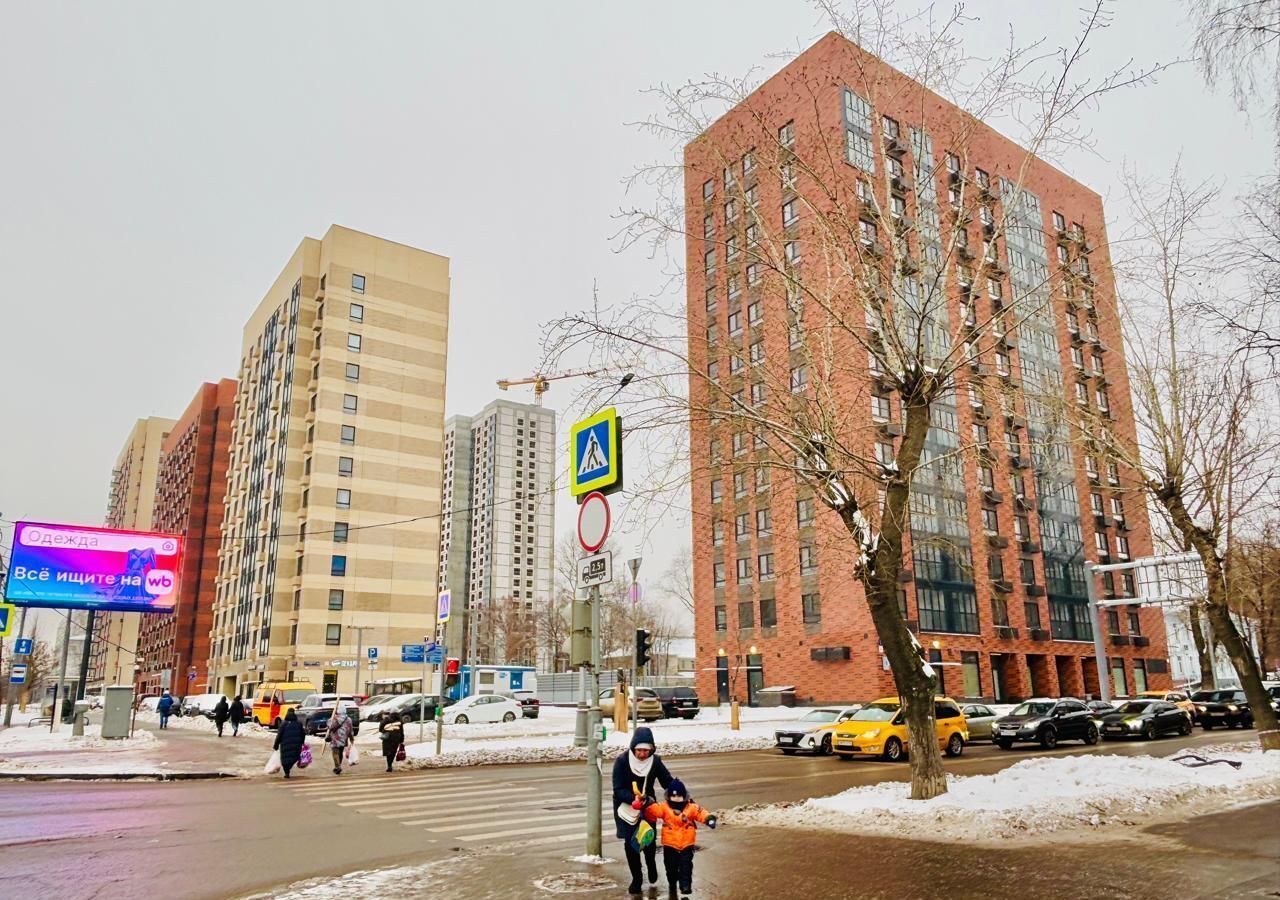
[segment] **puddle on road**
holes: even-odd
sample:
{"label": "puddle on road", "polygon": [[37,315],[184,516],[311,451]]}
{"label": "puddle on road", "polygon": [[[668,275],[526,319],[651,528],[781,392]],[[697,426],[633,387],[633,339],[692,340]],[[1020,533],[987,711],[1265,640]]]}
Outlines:
{"label": "puddle on road", "polygon": [[554,894],[571,894],[588,893],[617,887],[619,883],[610,877],[594,873],[573,872],[543,877],[535,880],[532,885],[542,891]]}

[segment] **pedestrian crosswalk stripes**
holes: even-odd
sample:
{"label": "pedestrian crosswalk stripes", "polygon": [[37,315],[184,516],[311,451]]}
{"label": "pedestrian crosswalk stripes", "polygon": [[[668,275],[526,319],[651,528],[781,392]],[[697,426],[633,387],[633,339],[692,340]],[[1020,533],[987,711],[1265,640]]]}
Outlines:
{"label": "pedestrian crosswalk stripes", "polygon": [[317,783],[284,786],[284,789],[304,795],[335,795],[387,791],[404,791],[408,785],[417,786],[430,786],[437,789],[451,789],[458,787],[493,783],[490,779],[467,778],[447,779],[426,778],[419,776],[407,776],[389,777],[384,774],[382,778],[371,778],[362,780],[333,778]]}
{"label": "pedestrian crosswalk stripes", "polygon": [[377,805],[395,801],[414,800],[420,798],[432,800],[466,798],[477,798],[493,795],[507,795],[521,793],[536,793],[538,789],[533,787],[500,786],[492,788],[463,790],[443,792],[421,791],[353,800],[341,800],[336,804],[341,807],[356,807]]}
{"label": "pedestrian crosswalk stripes", "polygon": [[[377,817],[386,820],[411,819],[419,819],[419,821],[405,821],[405,825],[415,825],[438,821],[438,816],[455,815],[475,812],[476,804],[459,802],[455,805],[442,808],[433,806],[429,808],[415,803],[414,809],[382,813]],[[548,802],[545,796],[519,800],[503,801],[502,808],[509,811],[516,808],[546,806]],[[420,818],[429,812],[433,818]]]}

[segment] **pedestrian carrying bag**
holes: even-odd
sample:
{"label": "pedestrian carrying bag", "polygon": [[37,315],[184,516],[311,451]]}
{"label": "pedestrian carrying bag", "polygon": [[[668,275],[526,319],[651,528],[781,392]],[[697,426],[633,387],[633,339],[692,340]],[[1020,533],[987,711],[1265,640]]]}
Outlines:
{"label": "pedestrian carrying bag", "polygon": [[629,843],[632,848],[637,851],[642,851],[654,843],[656,832],[652,825],[646,820],[641,818],[630,838]]}
{"label": "pedestrian carrying bag", "polygon": [[359,761],[359,752],[353,741],[347,745],[346,756],[345,754],[346,761],[349,766],[356,766]]}
{"label": "pedestrian carrying bag", "polygon": [[313,761],[313,756],[309,745],[304,743],[301,749],[298,764],[298,768],[307,768]]}
{"label": "pedestrian carrying bag", "polygon": [[279,750],[274,750],[268,760],[264,768],[264,774],[271,775],[279,772],[283,769]]}
{"label": "pedestrian carrying bag", "polygon": [[395,761],[402,762],[406,760],[407,756],[406,750],[404,745],[402,742],[397,748],[395,757]]}

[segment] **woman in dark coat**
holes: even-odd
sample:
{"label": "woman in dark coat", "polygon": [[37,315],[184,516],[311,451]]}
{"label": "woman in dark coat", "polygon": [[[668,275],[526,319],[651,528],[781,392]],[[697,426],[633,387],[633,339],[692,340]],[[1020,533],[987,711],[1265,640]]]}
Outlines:
{"label": "woman in dark coat", "polygon": [[391,773],[399,748],[404,744],[404,735],[401,721],[398,716],[389,712],[383,712],[380,717],[379,727],[382,743],[382,753],[386,760],[386,771]]}
{"label": "woman in dark coat", "polygon": [[289,778],[291,769],[298,763],[305,740],[305,733],[302,725],[297,718],[296,711],[291,708],[287,713],[278,730],[274,746],[280,753],[285,778]]}
{"label": "woman in dark coat", "polygon": [[213,716],[219,738],[223,736],[223,732],[224,726],[230,714],[230,708],[225,696],[221,696],[213,711]]}
{"label": "woman in dark coat", "polygon": [[229,709],[229,719],[233,729],[233,736],[238,736],[238,731],[240,726],[244,721],[246,717],[246,711],[244,703],[240,697],[236,697],[231,703]]}
{"label": "woman in dark coat", "polygon": [[[615,759],[612,775],[614,814],[617,837],[622,840],[631,876],[629,894],[638,895],[642,890],[641,853],[631,847],[629,840],[641,818],[643,806],[656,802],[657,791],[655,784],[665,789],[672,783],[672,776],[655,750],[654,740],[650,727],[638,727],[632,737],[629,750]],[[642,851],[650,886],[656,886],[658,879],[656,842]]]}

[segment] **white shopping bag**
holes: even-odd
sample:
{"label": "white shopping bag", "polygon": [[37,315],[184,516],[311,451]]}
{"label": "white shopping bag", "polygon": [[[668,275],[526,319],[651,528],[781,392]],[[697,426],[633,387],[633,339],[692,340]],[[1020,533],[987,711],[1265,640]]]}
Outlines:
{"label": "white shopping bag", "polygon": [[348,744],[345,757],[346,761],[349,766],[354,766],[358,764],[359,760],[359,751],[353,742]]}
{"label": "white shopping bag", "polygon": [[282,767],[281,756],[279,750],[274,750],[264,768],[264,774],[271,775],[282,771]]}

